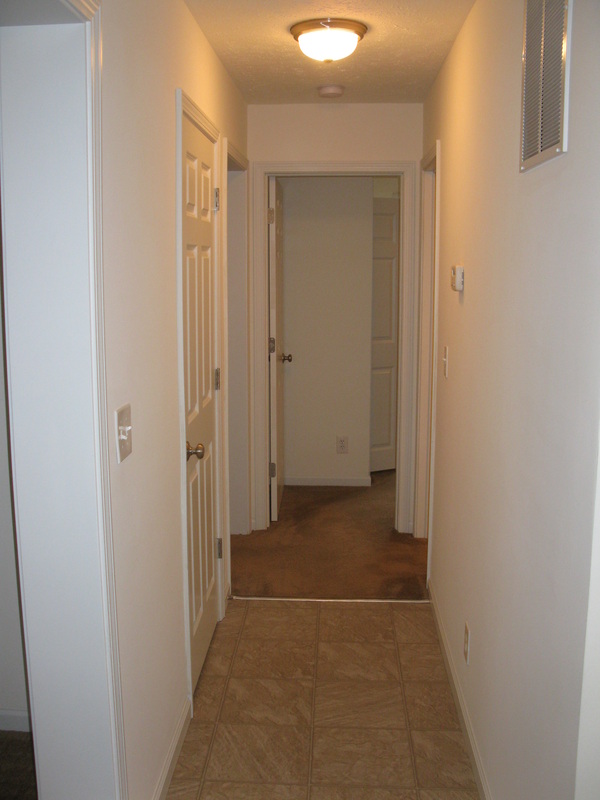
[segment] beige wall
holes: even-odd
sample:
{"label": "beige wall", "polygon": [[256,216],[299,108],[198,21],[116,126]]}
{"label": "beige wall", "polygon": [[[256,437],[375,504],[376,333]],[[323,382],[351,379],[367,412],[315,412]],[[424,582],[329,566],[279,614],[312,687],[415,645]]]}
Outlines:
{"label": "beige wall", "polygon": [[152,798],[187,697],[185,634],[183,623],[184,586],[182,582],[179,406],[177,358],[176,163],[176,89],[180,86],[241,152],[246,151],[246,110],[243,101],[182,0],[156,0],[149,5],[143,0],[103,0],[103,117],[104,273],[109,430],[113,430],[112,414],[122,403],[132,404],[133,454],[118,466],[111,437],[111,476],[120,654],[130,798]]}
{"label": "beige wall", "polygon": [[305,105],[253,105],[248,107],[248,150],[251,161],[353,161],[420,160],[422,153],[422,120],[423,108],[421,104],[309,104]]}
{"label": "beige wall", "polygon": [[[284,352],[293,354],[293,363],[284,365],[285,383],[284,417],[285,425],[285,482],[293,484],[333,484],[366,485],[370,483],[369,466],[372,246],[372,210],[373,180],[367,177],[294,177],[282,179],[284,212]],[[336,454],[336,436],[349,436],[349,453],[342,455]]]}
{"label": "beige wall", "polygon": [[[600,241],[598,237],[600,169],[597,154],[600,107],[597,101],[600,6],[590,0],[574,3],[569,153],[522,176],[518,169],[523,0],[477,0],[425,104],[424,150],[429,151],[439,137],[442,146],[439,346],[449,346],[449,378],[438,375],[437,436],[431,585],[491,798],[563,800],[574,795],[574,789],[598,455],[600,351]],[[450,266],[465,266],[464,296],[450,291]],[[471,664],[466,667],[462,653],[465,620],[471,628]]]}

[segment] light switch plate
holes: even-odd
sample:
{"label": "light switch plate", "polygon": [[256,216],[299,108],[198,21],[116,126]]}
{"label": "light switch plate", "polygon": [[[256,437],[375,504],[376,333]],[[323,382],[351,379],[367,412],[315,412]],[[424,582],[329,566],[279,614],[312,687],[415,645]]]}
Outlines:
{"label": "light switch plate", "polygon": [[454,291],[461,292],[464,290],[464,267],[460,266],[453,266],[451,269],[451,287]]}
{"label": "light switch plate", "polygon": [[132,452],[132,436],[131,409],[130,404],[125,404],[115,411],[115,430],[117,450],[117,458],[119,464]]}

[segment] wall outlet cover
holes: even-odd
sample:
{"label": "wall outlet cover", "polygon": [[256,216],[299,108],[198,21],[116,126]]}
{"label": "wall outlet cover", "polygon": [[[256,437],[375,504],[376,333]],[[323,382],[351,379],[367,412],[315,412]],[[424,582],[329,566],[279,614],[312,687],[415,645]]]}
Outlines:
{"label": "wall outlet cover", "polygon": [[336,436],[336,454],[348,454],[349,450],[349,436]]}

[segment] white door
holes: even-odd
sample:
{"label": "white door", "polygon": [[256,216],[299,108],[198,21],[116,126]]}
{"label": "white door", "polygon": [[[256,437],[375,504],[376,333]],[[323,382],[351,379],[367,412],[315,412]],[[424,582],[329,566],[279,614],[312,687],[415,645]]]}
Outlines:
{"label": "white door", "polygon": [[399,247],[399,200],[391,198],[373,198],[373,276],[372,321],[371,406],[371,447],[370,470],[375,471],[396,469],[396,431],[398,336],[398,269]]}
{"label": "white door", "polygon": [[186,438],[193,450],[202,445],[193,456],[188,453],[186,476],[187,500],[187,543],[192,685],[196,685],[218,618],[218,586],[216,552],[216,477],[215,320],[215,295],[216,287],[214,199],[215,145],[184,113],[182,125],[182,256],[183,344]]}
{"label": "white door", "polygon": [[283,204],[281,183],[275,178],[269,177],[269,207],[274,215],[269,222],[269,306],[270,310],[269,331],[270,340],[274,343],[274,352],[269,353],[270,404],[270,462],[271,466],[270,489],[271,521],[277,521],[284,488],[284,427],[283,404],[284,357],[283,348]]}

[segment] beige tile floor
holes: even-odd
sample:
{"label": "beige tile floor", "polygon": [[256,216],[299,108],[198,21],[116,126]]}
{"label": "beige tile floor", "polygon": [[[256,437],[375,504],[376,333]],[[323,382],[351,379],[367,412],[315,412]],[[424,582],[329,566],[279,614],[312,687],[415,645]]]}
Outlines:
{"label": "beige tile floor", "polygon": [[217,626],[194,698],[194,714],[170,786],[168,800],[191,800],[479,800],[438,642],[431,609],[427,604],[248,601],[230,601],[225,619]]}

